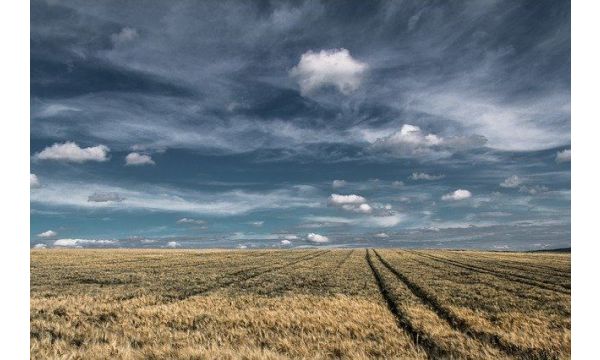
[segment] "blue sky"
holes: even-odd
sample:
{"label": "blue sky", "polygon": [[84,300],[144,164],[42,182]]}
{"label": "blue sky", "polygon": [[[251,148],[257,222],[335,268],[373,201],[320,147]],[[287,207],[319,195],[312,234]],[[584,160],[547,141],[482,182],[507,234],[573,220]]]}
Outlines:
{"label": "blue sky", "polygon": [[190,1],[98,2],[53,0],[31,2],[31,246],[132,247],[270,247],[392,246],[499,249],[538,249],[570,246],[570,2],[502,1],[440,2],[430,1],[318,1],[286,2]]}

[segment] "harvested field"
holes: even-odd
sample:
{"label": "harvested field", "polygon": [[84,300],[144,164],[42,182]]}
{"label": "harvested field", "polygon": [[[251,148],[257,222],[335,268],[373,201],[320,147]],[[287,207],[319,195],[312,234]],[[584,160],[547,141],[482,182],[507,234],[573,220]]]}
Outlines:
{"label": "harvested field", "polygon": [[570,357],[570,253],[511,253],[382,249],[326,250],[246,251],[142,250],[52,250],[31,251],[31,357],[35,359],[120,359],[210,358],[227,359],[356,359],[379,358],[408,359],[444,358],[463,359],[561,359]]}

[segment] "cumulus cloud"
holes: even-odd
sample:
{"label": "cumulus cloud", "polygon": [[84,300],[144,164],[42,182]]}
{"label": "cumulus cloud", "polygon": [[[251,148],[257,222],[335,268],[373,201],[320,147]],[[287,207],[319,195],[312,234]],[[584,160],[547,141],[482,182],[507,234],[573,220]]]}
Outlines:
{"label": "cumulus cloud", "polygon": [[340,188],[346,186],[347,182],[344,180],[333,180],[332,185],[333,188]]}
{"label": "cumulus cloud", "polygon": [[281,245],[287,246],[292,244],[290,240],[284,239],[285,240],[281,240]]}
{"label": "cumulus cloud", "polygon": [[90,202],[102,203],[105,202],[120,202],[126,199],[117,193],[113,192],[96,192],[90,195],[89,194],[87,201]]}
{"label": "cumulus cloud", "polygon": [[150,155],[142,154],[141,154],[137,152],[132,152],[127,155],[125,159],[125,165],[128,166],[150,165],[155,165],[155,162],[153,160]]}
{"label": "cumulus cloud", "polygon": [[349,195],[331,194],[329,199],[329,203],[333,205],[339,206],[340,205],[358,205],[364,203],[366,203],[366,199],[363,197],[359,195],[351,194]]}
{"label": "cumulus cloud", "polygon": [[365,198],[359,195],[352,194],[348,195],[331,194],[328,201],[330,205],[338,207],[345,210],[365,214],[373,212],[373,208],[367,202]]}
{"label": "cumulus cloud", "polygon": [[326,236],[314,233],[309,233],[307,236],[307,240],[314,243],[324,243],[329,242],[329,238]]}
{"label": "cumulus cloud", "polygon": [[175,241],[171,241],[166,244],[166,247],[173,248],[180,247],[180,244],[177,242]]}
{"label": "cumulus cloud", "polygon": [[52,160],[79,163],[90,161],[104,162],[108,160],[108,156],[109,148],[103,145],[100,145],[92,147],[82,148],[74,142],[67,142],[63,143],[56,143],[51,146],[47,147],[39,153],[35,154],[34,158],[41,160]]}
{"label": "cumulus cloud", "polygon": [[414,157],[437,158],[443,158],[448,157],[455,152],[482,147],[487,141],[485,137],[477,135],[463,136],[458,136],[445,138],[436,134],[426,133],[417,126],[408,124],[404,124],[400,130],[389,135],[377,138],[372,144],[372,149],[378,151],[385,151],[399,157]]}
{"label": "cumulus cloud", "polygon": [[571,149],[566,149],[556,153],[556,157],[555,160],[557,163],[570,162],[571,160]]}
{"label": "cumulus cloud", "polygon": [[458,189],[453,192],[443,195],[441,199],[444,201],[458,201],[467,199],[471,197],[472,195],[470,191],[462,189]]}
{"label": "cumulus cloud", "polygon": [[48,230],[38,234],[36,235],[41,238],[47,238],[54,237],[58,234],[54,231],[52,230]]}
{"label": "cumulus cloud", "polygon": [[37,188],[41,186],[41,185],[37,176],[36,174],[30,173],[30,188]]}
{"label": "cumulus cloud", "polygon": [[206,223],[206,221],[198,219],[186,218],[182,218],[176,221],[177,224],[182,224],[201,225],[205,225]]}
{"label": "cumulus cloud", "polygon": [[121,45],[130,42],[134,40],[138,37],[138,33],[136,29],[128,27],[125,27],[119,32],[111,35],[111,39],[114,45]]}
{"label": "cumulus cloud", "polygon": [[75,239],[68,238],[64,239],[59,239],[54,241],[53,245],[60,247],[74,247],[95,246],[105,246],[112,245],[118,242],[115,240],[107,240],[85,239]]}
{"label": "cumulus cloud", "polygon": [[37,243],[39,244],[35,244],[34,247],[36,249],[43,249],[47,248],[47,245],[42,243]]}
{"label": "cumulus cloud", "polygon": [[500,187],[507,188],[515,188],[519,187],[522,183],[523,182],[521,178],[520,177],[516,175],[512,175],[500,183]]}
{"label": "cumulus cloud", "polygon": [[361,84],[364,74],[368,68],[368,65],[353,58],[347,49],[340,49],[322,50],[318,52],[309,51],[303,54],[298,64],[290,70],[290,76],[294,78],[298,82],[302,94],[307,95],[323,87],[332,86],[342,93],[347,95],[356,90]]}
{"label": "cumulus cloud", "polygon": [[381,232],[382,233],[378,233],[374,235],[374,237],[379,238],[389,238],[389,235],[387,233]]}
{"label": "cumulus cloud", "polygon": [[442,174],[438,175],[433,175],[425,173],[418,173],[414,172],[410,177],[410,179],[415,180],[426,180],[430,181],[442,179],[446,176]]}

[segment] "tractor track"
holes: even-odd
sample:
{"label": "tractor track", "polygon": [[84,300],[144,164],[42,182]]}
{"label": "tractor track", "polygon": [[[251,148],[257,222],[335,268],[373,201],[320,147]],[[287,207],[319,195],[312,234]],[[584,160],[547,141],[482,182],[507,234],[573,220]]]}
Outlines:
{"label": "tractor track", "polygon": [[458,267],[475,272],[491,275],[502,279],[512,281],[550,291],[561,293],[566,295],[570,295],[570,290],[568,290],[563,286],[559,286],[562,288],[555,288],[556,284],[543,282],[525,277],[496,271],[481,267],[467,264],[457,261],[432,255],[414,251],[408,251],[419,256],[428,258],[440,262]]}
{"label": "tractor track", "polygon": [[366,253],[366,259],[367,263],[370,268],[375,280],[380,293],[385,301],[389,311],[391,312],[395,319],[398,327],[406,332],[411,338],[415,344],[424,350],[430,359],[447,358],[455,358],[457,354],[442,347],[430,339],[430,337],[425,333],[415,328],[404,312],[398,308],[393,294],[388,289],[380,273],[373,264],[369,250],[367,248]]}
{"label": "tractor track", "polygon": [[488,344],[498,349],[507,355],[523,359],[548,359],[548,354],[533,349],[520,347],[503,339],[498,335],[475,329],[471,326],[463,319],[457,316],[440,303],[438,299],[399,271],[390,264],[375,250],[373,250],[380,262],[403,283],[407,286],[412,293],[424,304],[450,325],[454,329],[474,339]]}

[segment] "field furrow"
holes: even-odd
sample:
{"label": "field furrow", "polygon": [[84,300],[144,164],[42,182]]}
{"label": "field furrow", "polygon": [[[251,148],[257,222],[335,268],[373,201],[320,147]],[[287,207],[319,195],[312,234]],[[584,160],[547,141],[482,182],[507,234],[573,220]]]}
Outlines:
{"label": "field furrow", "polygon": [[570,290],[562,286],[546,282],[537,281],[524,276],[506,273],[490,269],[472,265],[454,260],[425,253],[420,253],[420,255],[427,257],[440,262],[461,267],[465,269],[478,272],[492,275],[496,277],[511,281],[517,282],[528,285],[551,291],[553,291],[565,294],[570,294]]}

